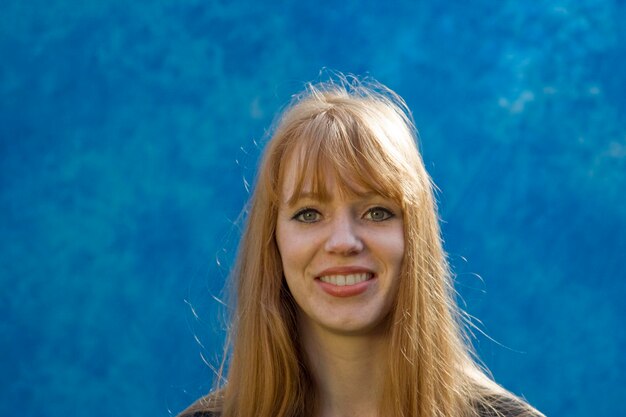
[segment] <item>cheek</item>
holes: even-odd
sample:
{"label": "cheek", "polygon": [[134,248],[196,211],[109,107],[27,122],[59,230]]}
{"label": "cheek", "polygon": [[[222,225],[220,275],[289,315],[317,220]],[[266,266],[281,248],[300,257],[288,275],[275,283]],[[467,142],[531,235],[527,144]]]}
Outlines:
{"label": "cheek", "polygon": [[276,240],[283,267],[283,269],[287,279],[291,277],[301,262],[301,258],[303,258],[303,253],[302,239],[299,233],[292,228],[288,222],[282,221],[277,223]]}
{"label": "cheek", "polygon": [[303,304],[303,294],[306,294],[306,284],[305,273],[309,260],[306,249],[303,245],[303,241],[302,237],[298,237],[300,235],[292,226],[283,224],[277,228],[276,235],[276,240],[283,270],[283,274],[288,288],[298,306]]}
{"label": "cheek", "polygon": [[404,250],[405,248],[403,235],[394,233],[390,235],[385,243],[384,254],[386,266],[390,279],[388,283],[391,290],[391,294],[395,294],[400,283],[404,257]]}
{"label": "cheek", "polygon": [[394,251],[394,255],[398,264],[398,268],[402,266],[405,250],[404,237],[402,231],[397,238],[395,242]]}
{"label": "cheek", "polygon": [[284,227],[281,226],[280,220],[277,225],[275,235],[276,243],[281,261],[283,265],[283,269],[285,268],[284,261],[288,256],[288,252],[287,248],[290,246],[286,240],[286,236],[284,232]]}
{"label": "cheek", "polygon": [[403,260],[405,249],[403,229],[389,231],[380,235],[376,241],[377,243],[377,249],[384,259],[384,261],[390,269],[400,271]]}
{"label": "cheek", "polygon": [[283,268],[283,273],[290,287],[293,285],[300,285],[308,280],[306,279],[309,275],[314,273],[314,266],[316,259],[323,247],[321,243],[323,239],[320,234],[309,230],[305,230],[292,222],[286,222],[277,227],[276,239],[280,257]]}

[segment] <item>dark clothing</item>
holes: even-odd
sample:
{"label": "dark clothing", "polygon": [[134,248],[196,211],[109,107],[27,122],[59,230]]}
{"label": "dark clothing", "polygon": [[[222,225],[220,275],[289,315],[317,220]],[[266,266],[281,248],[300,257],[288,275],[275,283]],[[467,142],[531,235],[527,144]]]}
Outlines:
{"label": "dark clothing", "polygon": [[[526,404],[521,401],[507,397],[498,397],[489,402],[489,406],[481,405],[477,406],[478,415],[481,417],[546,417],[535,411]],[[220,412],[203,411],[203,398],[193,404],[187,409],[176,417],[220,417]]]}
{"label": "dark clothing", "polygon": [[178,417],[219,417],[219,414],[207,411],[194,411],[187,413],[179,414]]}

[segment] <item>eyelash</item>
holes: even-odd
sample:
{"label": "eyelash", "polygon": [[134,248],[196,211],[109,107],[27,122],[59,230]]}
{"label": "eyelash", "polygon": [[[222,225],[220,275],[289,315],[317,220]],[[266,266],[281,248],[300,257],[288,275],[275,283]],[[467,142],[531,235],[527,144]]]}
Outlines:
{"label": "eyelash", "polygon": [[[393,218],[395,215],[392,211],[384,207],[377,206],[371,208],[367,210],[366,215],[366,216],[369,215],[369,220],[376,222],[380,222]],[[371,217],[371,216],[374,211],[383,211],[384,213],[384,217],[385,218],[376,220],[372,218]]]}
{"label": "eyelash", "polygon": [[[371,208],[367,210],[364,216],[368,220],[375,222],[382,222],[390,219],[396,216],[391,210],[384,207],[377,206]],[[291,219],[304,223],[315,223],[320,220],[317,218],[314,220],[306,220],[302,217],[306,214],[311,213],[317,214],[319,216],[322,214],[317,210],[309,207],[305,207],[297,212]],[[376,211],[380,211],[384,212],[384,218],[380,219],[372,219],[372,213]]]}
{"label": "eyelash", "polygon": [[304,223],[314,223],[319,220],[308,221],[303,219],[302,216],[303,216],[308,213],[314,213],[318,215],[320,215],[319,211],[309,207],[305,207],[297,212],[292,218],[294,220]]}

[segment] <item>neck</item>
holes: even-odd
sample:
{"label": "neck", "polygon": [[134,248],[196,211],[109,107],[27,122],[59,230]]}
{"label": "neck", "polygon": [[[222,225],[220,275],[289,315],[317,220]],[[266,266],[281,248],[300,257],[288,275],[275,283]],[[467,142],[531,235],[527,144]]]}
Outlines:
{"label": "neck", "polygon": [[384,372],[387,361],[387,337],[385,332],[363,335],[341,334],[314,327],[314,325],[300,323],[300,331],[310,370],[316,385],[318,397],[317,417],[373,417],[377,416],[383,389]]}

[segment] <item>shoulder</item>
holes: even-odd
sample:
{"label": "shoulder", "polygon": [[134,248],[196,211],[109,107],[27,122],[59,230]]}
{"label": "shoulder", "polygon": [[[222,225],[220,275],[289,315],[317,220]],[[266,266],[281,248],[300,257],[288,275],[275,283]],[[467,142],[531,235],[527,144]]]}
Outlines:
{"label": "shoulder", "polygon": [[476,412],[479,417],[546,417],[523,400],[522,400],[512,395],[491,395],[486,397],[476,405]]}

